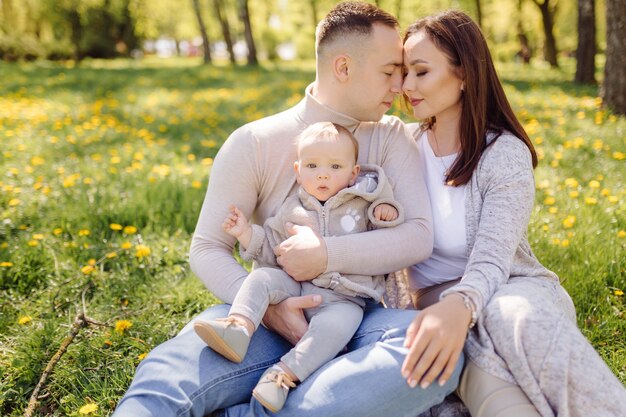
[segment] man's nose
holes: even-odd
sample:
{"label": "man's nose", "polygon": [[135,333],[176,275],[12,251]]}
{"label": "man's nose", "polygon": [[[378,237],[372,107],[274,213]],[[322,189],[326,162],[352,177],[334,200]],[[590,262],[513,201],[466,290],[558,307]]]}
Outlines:
{"label": "man's nose", "polygon": [[392,84],[390,90],[393,93],[397,95],[402,93],[403,83],[403,77],[400,71],[395,71],[397,72],[393,75]]}

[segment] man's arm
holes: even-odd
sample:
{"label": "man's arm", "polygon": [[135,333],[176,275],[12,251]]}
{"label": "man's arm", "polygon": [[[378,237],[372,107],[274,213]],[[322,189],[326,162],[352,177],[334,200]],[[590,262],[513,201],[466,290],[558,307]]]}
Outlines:
{"label": "man's arm", "polygon": [[216,297],[227,303],[231,303],[248,273],[233,257],[232,252],[236,239],[222,230],[222,220],[228,216],[230,204],[235,204],[249,219],[257,204],[259,170],[255,157],[254,141],[250,133],[243,127],[234,132],[223,145],[215,159],[211,170],[208,188],[193,237],[190,250],[190,264],[193,271]]}

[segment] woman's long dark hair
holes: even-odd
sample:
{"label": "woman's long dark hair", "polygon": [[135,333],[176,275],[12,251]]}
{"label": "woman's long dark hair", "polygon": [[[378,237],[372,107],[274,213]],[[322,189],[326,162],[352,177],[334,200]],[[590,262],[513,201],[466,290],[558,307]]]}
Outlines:
{"label": "woman's long dark hair", "polygon": [[[463,12],[451,10],[421,19],[409,26],[404,37],[404,43],[411,36],[423,30],[437,47],[448,59],[450,63],[463,77],[465,85],[462,98],[462,110],[460,122],[460,130],[461,150],[455,162],[447,173],[446,183],[456,186],[466,184],[470,179],[483,153],[487,147],[486,136],[487,131],[494,131],[498,136],[506,130],[522,140],[529,149],[532,156],[533,167],[537,166],[537,156],[531,141],[511,108],[497,74],[486,42],[479,28],[473,20]],[[424,121],[423,129],[432,128],[436,122],[434,116]]]}

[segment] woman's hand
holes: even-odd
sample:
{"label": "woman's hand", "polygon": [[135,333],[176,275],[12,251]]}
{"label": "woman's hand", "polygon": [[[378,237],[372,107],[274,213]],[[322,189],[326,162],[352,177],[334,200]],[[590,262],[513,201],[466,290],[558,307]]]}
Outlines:
{"label": "woman's hand", "polygon": [[413,388],[419,383],[422,388],[428,387],[440,373],[439,384],[443,385],[449,379],[453,372],[463,348],[472,314],[465,306],[462,297],[454,294],[450,294],[438,302],[421,311],[415,318],[408,328],[404,344],[409,350],[401,369],[402,375],[406,378],[409,385]]}
{"label": "woman's hand", "polygon": [[293,235],[285,240],[273,250],[277,258],[277,262],[282,268],[286,272],[297,281],[308,281],[314,279],[326,270],[327,262],[327,256],[326,245],[323,239],[308,226],[290,225],[289,232]]}
{"label": "woman's hand", "polygon": [[297,343],[308,329],[308,323],[303,313],[303,309],[315,307],[322,303],[322,297],[319,295],[305,295],[307,296],[290,297],[278,304],[273,305],[269,305],[263,320],[264,325],[277,333],[293,345]]}

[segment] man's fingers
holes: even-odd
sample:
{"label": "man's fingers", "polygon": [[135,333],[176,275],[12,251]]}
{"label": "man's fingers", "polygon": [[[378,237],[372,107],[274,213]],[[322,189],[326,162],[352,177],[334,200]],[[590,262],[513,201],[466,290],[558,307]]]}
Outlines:
{"label": "man's fingers", "polygon": [[321,304],[322,300],[321,296],[317,294],[311,294],[313,295],[308,295],[289,298],[284,302],[288,304],[289,308],[299,309],[303,309],[316,307]]}

